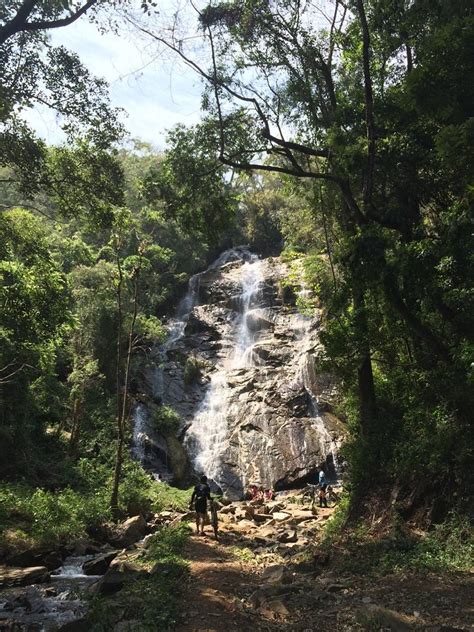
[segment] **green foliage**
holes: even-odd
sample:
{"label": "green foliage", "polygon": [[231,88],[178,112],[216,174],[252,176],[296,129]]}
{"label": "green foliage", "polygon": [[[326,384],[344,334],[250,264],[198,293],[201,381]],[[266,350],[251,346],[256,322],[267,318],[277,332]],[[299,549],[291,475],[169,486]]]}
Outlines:
{"label": "green foliage", "polygon": [[[34,488],[24,483],[1,483],[0,488],[0,549],[11,552],[26,546],[37,546],[54,547],[88,537],[88,532],[111,521],[109,503],[112,472],[111,464],[98,459],[81,458],[68,473],[69,486],[53,491],[40,487]],[[152,480],[137,463],[127,458],[124,465],[119,497],[122,511],[133,515],[152,510],[158,512],[165,509],[187,510],[192,490],[181,490]]]}
{"label": "green foliage", "polygon": [[363,574],[369,573],[385,575],[389,573],[405,573],[409,571],[421,573],[436,572],[468,571],[472,566],[474,559],[474,535],[472,525],[466,517],[453,512],[443,524],[437,525],[428,533],[415,535],[404,530],[395,524],[387,535],[373,534],[365,523],[360,523],[341,536],[340,528],[335,528],[339,518],[335,519],[333,526],[329,526],[327,533],[328,536],[324,544],[330,552],[333,542],[344,543],[343,555],[336,562],[341,572],[348,571]]}
{"label": "green foliage", "polygon": [[180,598],[183,580],[185,579],[188,567],[183,555],[183,549],[189,534],[189,529],[185,524],[174,528],[162,528],[151,538],[149,546],[142,556],[134,561],[147,569],[153,571],[149,577],[135,580],[126,584],[117,597],[110,599],[95,599],[91,615],[87,618],[91,629],[95,632],[104,632],[114,626],[120,618],[122,622],[130,621],[131,628],[147,631],[175,629],[181,607]]}
{"label": "green foliage", "polygon": [[200,378],[201,374],[202,364],[199,360],[192,356],[186,358],[184,369],[184,381],[185,385],[189,386],[195,382]]}
{"label": "green foliage", "polygon": [[107,490],[103,488],[94,493],[84,494],[69,488],[54,492],[39,488],[33,489],[25,485],[13,484],[1,484],[0,489],[0,519],[2,535],[0,545],[3,549],[14,549],[24,545],[53,547],[87,537],[87,530],[110,519]]}
{"label": "green foliage", "polygon": [[176,220],[180,225],[190,229],[210,246],[216,246],[224,230],[230,226],[233,217],[235,204],[231,190],[226,184],[218,164],[213,145],[209,143],[208,136],[202,127],[188,128],[178,126],[169,133],[168,141],[170,148],[161,162],[151,167],[143,183],[143,189],[146,201],[163,212],[166,217]]}
{"label": "green foliage", "polygon": [[334,542],[343,532],[347,522],[349,514],[350,498],[348,494],[343,494],[333,514],[325,524],[323,533],[322,542],[323,546],[330,547],[332,542]]}
{"label": "green foliage", "polygon": [[180,418],[177,412],[168,406],[162,405],[157,408],[153,409],[152,420],[153,425],[156,431],[165,435],[176,433],[179,427],[180,422]]}
{"label": "green foliage", "polygon": [[158,512],[167,509],[174,509],[182,511],[187,511],[189,507],[192,492],[191,488],[187,490],[183,490],[170,486],[165,483],[158,483],[153,486],[152,507],[155,512]]}
{"label": "green foliage", "polygon": [[[84,139],[100,150],[107,148],[123,134],[123,127],[118,121],[119,110],[111,107],[108,95],[108,87],[104,80],[93,77],[82,64],[78,56],[62,46],[52,47],[43,28],[22,31],[21,25],[25,22],[41,21],[66,15],[65,5],[55,2],[47,2],[40,5],[25,5],[21,12],[19,3],[3,3],[0,12],[0,90],[1,94],[0,121],[2,132],[0,139],[0,167],[8,166],[12,172],[14,182],[26,199],[30,199],[40,191],[56,192],[56,186],[68,193],[63,184],[68,183],[68,187],[81,186],[80,180],[76,180],[77,173],[64,171],[65,181],[53,177],[48,164],[48,154],[44,142],[38,139],[19,114],[45,104],[57,114],[57,119],[71,144],[76,139]],[[18,30],[18,35],[16,30],[10,31],[13,24]],[[94,180],[88,183],[94,188]]]}

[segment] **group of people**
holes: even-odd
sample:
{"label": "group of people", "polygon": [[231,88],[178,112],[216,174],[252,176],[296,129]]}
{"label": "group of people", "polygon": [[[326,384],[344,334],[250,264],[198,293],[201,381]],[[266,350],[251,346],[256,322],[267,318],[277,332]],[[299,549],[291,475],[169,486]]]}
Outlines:
{"label": "group of people", "polygon": [[272,489],[264,489],[263,486],[258,486],[252,483],[248,488],[243,499],[255,502],[266,502],[270,501],[274,499],[274,493]]}
{"label": "group of people", "polygon": [[[204,535],[204,528],[208,520],[207,517],[208,501],[211,502],[211,490],[206,476],[202,475],[199,482],[194,488],[190,503],[190,509],[194,510],[196,514],[196,529],[198,535]],[[264,489],[263,486],[259,486],[252,484],[248,488],[245,494],[244,498],[249,501],[257,503],[261,503],[270,501],[274,499],[274,493],[272,489]],[[326,494],[328,489],[328,482],[323,465],[319,468],[317,488],[318,486],[319,507],[328,507]]]}

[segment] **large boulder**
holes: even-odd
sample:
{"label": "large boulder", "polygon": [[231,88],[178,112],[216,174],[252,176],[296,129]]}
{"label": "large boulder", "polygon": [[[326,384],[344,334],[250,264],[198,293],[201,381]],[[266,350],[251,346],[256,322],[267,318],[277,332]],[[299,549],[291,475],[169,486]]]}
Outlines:
{"label": "large boulder", "polygon": [[109,595],[117,592],[123,588],[124,584],[135,579],[148,576],[148,571],[142,568],[137,565],[134,558],[124,553],[118,556],[113,560],[104,576],[99,580],[95,586],[95,590],[100,594],[105,595]]}
{"label": "large boulder", "polygon": [[15,568],[2,566],[0,569],[0,587],[17,586],[24,586],[32,584],[41,583],[48,581],[50,577],[50,571],[44,566],[39,566],[24,568]]}
{"label": "large boulder", "polygon": [[82,567],[84,574],[89,575],[103,575],[107,570],[112,560],[114,560],[118,553],[118,551],[111,551],[101,555],[85,562]]}
{"label": "large boulder", "polygon": [[147,532],[148,527],[144,518],[139,515],[130,518],[120,525],[117,529],[115,534],[111,538],[111,542],[116,546],[122,548],[128,547],[140,540]]}
{"label": "large boulder", "polygon": [[[203,463],[210,463],[205,472],[231,500],[243,498],[246,484],[253,482],[266,488],[281,490],[309,480],[315,474],[320,463],[334,461],[345,433],[344,425],[330,414],[337,396],[334,379],[316,369],[316,361],[322,349],[318,337],[322,317],[317,313],[312,318],[303,316],[294,306],[294,292],[284,287],[289,278],[294,278],[298,262],[286,263],[277,257],[264,260],[246,277],[249,267],[245,262],[256,261],[247,252],[240,260],[222,265],[220,261],[195,278],[194,306],[191,310],[183,335],[166,343],[166,356],[160,360],[160,375],[150,372],[150,391],[155,398],[159,381],[159,401],[171,407],[180,415],[181,424],[177,441],[183,443],[193,462],[199,453]],[[169,442],[160,459],[172,468],[179,482],[189,483],[191,470],[178,448]],[[183,359],[191,355],[206,368],[202,379],[185,385]],[[203,450],[213,451],[213,441],[209,442],[209,428],[202,421],[207,410],[219,426],[211,431],[218,438],[215,454],[203,454]],[[218,453],[222,455],[221,461],[214,456]]]}
{"label": "large boulder", "polygon": [[49,570],[54,570],[58,568],[62,565],[63,557],[60,551],[35,547],[35,548],[27,549],[8,557],[7,561],[9,565],[16,567],[25,567],[44,566]]}

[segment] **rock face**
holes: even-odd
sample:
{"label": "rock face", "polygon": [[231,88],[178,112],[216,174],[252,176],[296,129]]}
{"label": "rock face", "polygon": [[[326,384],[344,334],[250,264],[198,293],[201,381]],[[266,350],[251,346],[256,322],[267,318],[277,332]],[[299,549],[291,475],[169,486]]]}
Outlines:
{"label": "rock face", "polygon": [[[284,284],[289,272],[288,266],[278,258],[259,259],[243,248],[226,252],[206,271],[194,278],[177,319],[171,323],[170,338],[157,353],[155,366],[148,376],[148,391],[152,398],[173,408],[182,418],[180,436],[195,472],[204,472],[231,497],[239,497],[250,482],[280,489],[313,475],[321,461],[332,462],[344,433],[344,426],[331,412],[335,397],[335,385],[330,376],[317,374],[313,365],[321,347],[318,341],[319,313],[312,319],[303,316],[296,310],[294,293],[288,291]],[[156,446],[157,469],[163,468],[166,457],[162,439],[146,427],[141,406],[141,431],[148,442],[148,466],[151,444]],[[191,363],[195,370],[189,379]]]}

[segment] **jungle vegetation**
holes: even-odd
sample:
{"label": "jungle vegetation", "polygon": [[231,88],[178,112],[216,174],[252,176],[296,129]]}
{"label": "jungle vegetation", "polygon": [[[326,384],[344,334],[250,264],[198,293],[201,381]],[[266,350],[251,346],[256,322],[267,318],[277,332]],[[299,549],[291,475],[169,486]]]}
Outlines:
{"label": "jungle vegetation", "polygon": [[[108,489],[91,520],[101,519],[139,499],[145,478],[128,456],[130,406],[151,345],[163,337],[163,319],[173,310],[191,275],[205,267],[224,247],[248,241],[260,254],[282,254],[289,260],[304,257],[305,278],[324,307],[323,356],[320,365],[340,377],[341,415],[349,423],[351,438],[346,448],[353,501],[380,487],[414,490],[424,498],[454,497],[461,511],[467,511],[472,494],[474,388],[473,295],[474,16],[468,0],[333,0],[322,15],[317,2],[246,0],[211,3],[199,13],[201,46],[188,51],[185,37],[173,39],[146,2],[139,15],[126,3],[17,0],[0,4],[0,476],[8,482],[3,494],[25,494],[23,485],[93,497],[96,489]],[[64,28],[76,19],[92,19],[98,28],[119,28],[124,19],[157,46],[165,46],[194,67],[204,80],[202,124],[170,130],[166,151],[127,137],[118,111],[111,106],[105,81],[92,76],[75,54],[48,43],[48,28]],[[40,102],[56,111],[67,140],[59,146],[47,146],[26,123],[21,113]]]}

